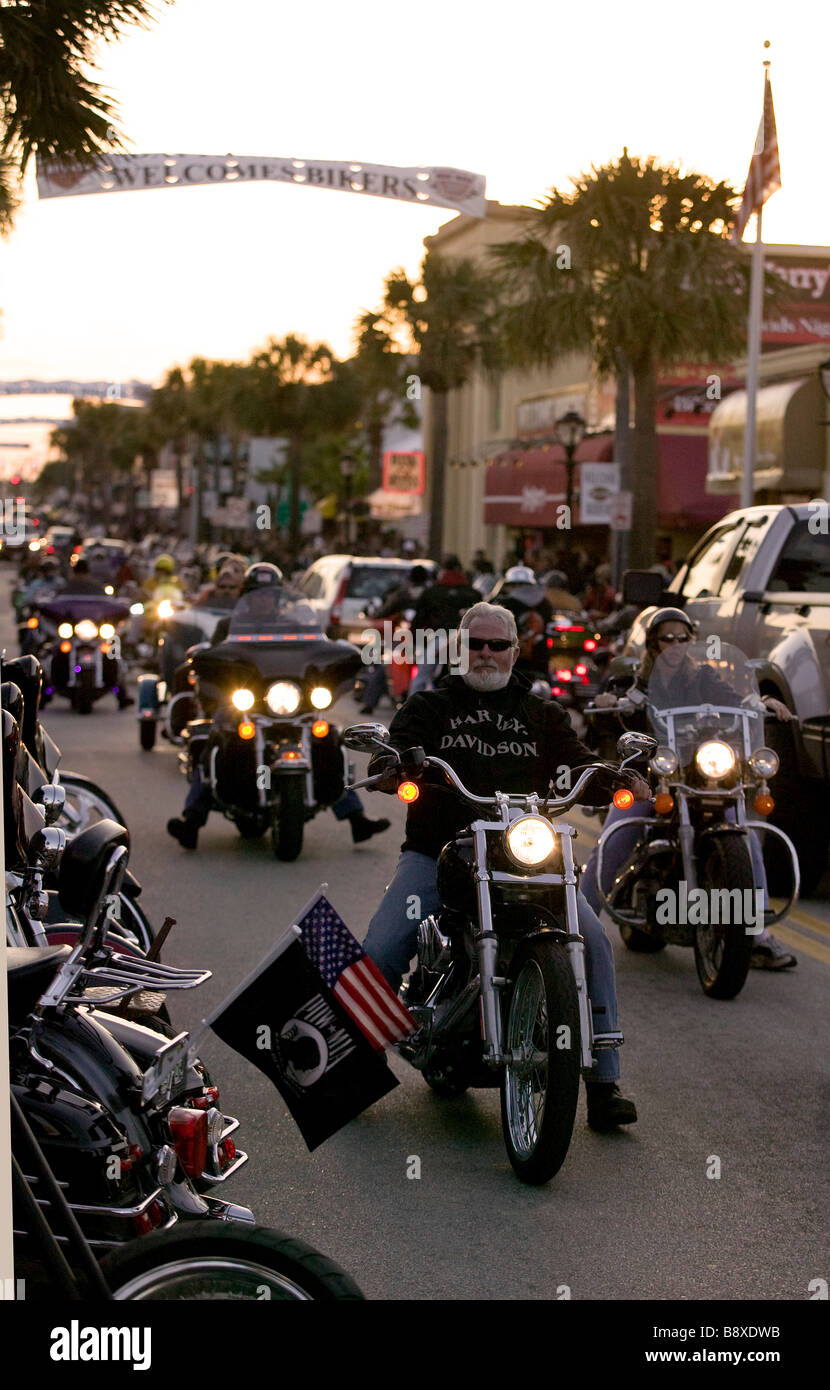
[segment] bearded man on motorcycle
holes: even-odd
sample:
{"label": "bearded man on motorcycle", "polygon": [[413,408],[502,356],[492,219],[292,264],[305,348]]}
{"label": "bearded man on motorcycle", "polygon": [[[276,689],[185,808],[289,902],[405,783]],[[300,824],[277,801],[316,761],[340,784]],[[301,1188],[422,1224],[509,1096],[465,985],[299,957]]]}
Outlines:
{"label": "bearded man on motorcycle", "polygon": [[[531,694],[529,680],[513,670],[520,650],[515,617],[508,609],[487,603],[477,603],[462,616],[460,628],[469,632],[469,671],[445,676],[434,691],[413,694],[391,722],[389,743],[401,752],[417,746],[449,763],[467,787],[478,795],[515,791],[547,793],[550,782],[570,770],[596,761],[574,733],[566,711]],[[468,822],[469,813],[447,791],[426,787],[408,809],[405,840],[394,878],[371,922],[363,945],[393,988],[398,989],[416,951],[418,920],[442,909],[437,887],[437,860],[443,846]],[[598,1032],[618,1029],[613,950],[595,913],[581,896],[578,901],[580,931],[584,937],[588,986]],[[603,1049],[596,1060],[596,1079],[586,1082],[589,1125],[600,1132],[637,1121],[635,1105],[620,1094],[618,1050]],[[593,781],[595,804],[606,805],[621,780],[610,773],[604,790],[599,776]],[[651,792],[643,778],[625,780],[638,800],[648,800]],[[377,753],[370,762],[369,775],[384,769],[384,753]]]}

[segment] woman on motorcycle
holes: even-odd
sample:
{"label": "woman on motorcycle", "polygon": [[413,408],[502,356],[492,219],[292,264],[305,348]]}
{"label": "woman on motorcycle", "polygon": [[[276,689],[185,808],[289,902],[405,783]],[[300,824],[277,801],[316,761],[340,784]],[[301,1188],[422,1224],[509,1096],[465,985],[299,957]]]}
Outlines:
{"label": "woman on motorcycle", "polygon": [[[648,691],[650,700],[660,708],[696,704],[741,705],[740,696],[707,665],[698,665],[689,659],[684,647],[696,636],[694,622],[681,610],[673,607],[655,610],[646,627],[644,654],[632,690],[640,697]],[[630,832],[616,834],[609,839],[603,855],[603,889],[607,896],[616,876],[636,846],[640,835],[639,826],[632,826]],[[765,929],[756,938],[750,963],[756,968],[780,970],[794,967],[798,961]],[[598,847],[594,849],[583,875],[580,890],[597,913],[601,910],[596,877]],[[763,889],[765,910],[768,906],[766,875],[760,843],[755,832],[749,831],[750,850],[757,886]],[[624,809],[612,808],[606,820],[603,834],[624,819],[655,814],[653,801]],[[782,721],[795,718],[782,702],[768,696],[762,698],[767,711]],[[596,697],[597,706],[613,708],[619,699],[615,693],[605,692]],[[626,715],[627,727],[634,728],[639,717]],[[645,730],[647,718],[644,712],[639,720]],[[659,656],[660,664],[657,674],[652,674]],[[726,812],[731,820],[735,813]]]}

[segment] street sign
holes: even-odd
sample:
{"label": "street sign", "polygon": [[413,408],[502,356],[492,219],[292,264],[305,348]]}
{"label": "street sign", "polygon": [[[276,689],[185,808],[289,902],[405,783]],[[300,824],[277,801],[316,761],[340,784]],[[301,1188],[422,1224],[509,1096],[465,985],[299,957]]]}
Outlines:
{"label": "street sign", "polygon": [[613,497],[619,493],[619,466],[615,463],[586,463],[579,464],[579,519],[581,524],[590,525],[596,524],[609,525],[611,518],[611,504]]}
{"label": "street sign", "polygon": [[177,509],[179,503],[176,470],[157,469],[150,474],[150,507],[156,509]]}
{"label": "street sign", "polygon": [[386,451],[383,456],[383,491],[412,494],[423,494],[425,481],[425,457],[423,452],[419,451],[400,452]]}
{"label": "street sign", "polygon": [[610,502],[610,528],[614,531],[630,531],[632,524],[632,512],[633,494],[629,491],[615,493]]}

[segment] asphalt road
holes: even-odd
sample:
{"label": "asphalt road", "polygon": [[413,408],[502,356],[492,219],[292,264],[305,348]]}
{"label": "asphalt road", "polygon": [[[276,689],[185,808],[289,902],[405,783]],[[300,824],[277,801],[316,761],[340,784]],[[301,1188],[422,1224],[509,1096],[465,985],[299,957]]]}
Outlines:
{"label": "asphalt road", "polygon": [[[578,1299],[807,1299],[810,1280],[827,1277],[828,1011],[830,916],[826,894],[800,907],[780,934],[799,956],[798,969],[782,974],[753,971],[742,994],[732,1002],[709,1001],[700,992],[691,952],[671,947],[653,958],[630,955],[611,925],[625,1044],[622,1053],[624,1091],[638,1103],[639,1124],[615,1135],[600,1136],[587,1129],[582,1098],[568,1160],[546,1189],[523,1188],[511,1171],[502,1142],[497,1092],[474,1092],[454,1101],[440,1101],[402,1059],[390,1057],[401,1086],[311,1155],[281,1099],[264,1077],[210,1034],[202,1050],[221,1087],[223,1107],[242,1121],[237,1139],[251,1158],[221,1195],[251,1206],[259,1220],[304,1238],[342,1263],[372,1299],[475,1300]],[[59,699],[46,711],[45,724],[64,752],[63,764],[105,785],[122,810],[132,833],[131,866],[144,886],[143,902],[157,925],[167,913],[178,921],[164,956],[173,963],[209,967],[214,977],[200,990],[171,1001],[175,1023],[191,1028],[253,968],[321,883],[348,925],[361,938],[396,861],[405,811],[393,797],[367,796],[367,813],[391,816],[393,828],[365,845],[353,847],[348,825],[325,813],[308,825],[304,853],[294,865],[275,861],[268,841],[243,841],[230,823],[212,816],[195,854],[184,851],[165,833],[166,820],[181,810],[186,788],[173,750],[164,743],[150,754],[140,752],[134,710],[119,712],[112,696],[82,718]],[[0,640],[16,653],[4,574],[0,582]],[[587,859],[597,824],[583,819],[578,848]],[[353,721],[356,707],[348,700],[338,712],[341,723]],[[406,1176],[414,1155],[420,1159],[420,1179]]]}

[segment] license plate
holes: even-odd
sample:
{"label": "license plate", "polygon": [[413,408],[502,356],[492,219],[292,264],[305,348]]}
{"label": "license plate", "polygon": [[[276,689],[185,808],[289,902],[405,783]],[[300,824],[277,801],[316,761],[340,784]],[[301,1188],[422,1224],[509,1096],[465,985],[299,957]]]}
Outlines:
{"label": "license plate", "polygon": [[165,1045],[156,1055],[155,1060],[144,1074],[142,1086],[142,1097],[146,1101],[158,1096],[163,1100],[169,1099],[176,1089],[180,1089],[186,1080],[188,1063],[188,1053],[191,1045],[189,1033],[182,1033]]}

